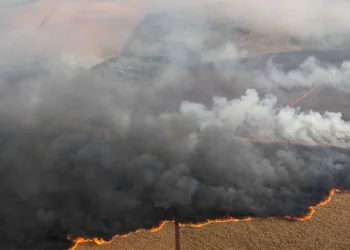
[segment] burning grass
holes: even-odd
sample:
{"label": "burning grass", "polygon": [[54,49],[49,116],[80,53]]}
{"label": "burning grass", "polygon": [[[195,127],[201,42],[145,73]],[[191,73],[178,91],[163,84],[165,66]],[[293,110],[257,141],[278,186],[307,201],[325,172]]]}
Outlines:
{"label": "burning grass", "polygon": [[[319,207],[324,206],[330,202],[334,194],[341,191],[338,189],[331,189],[328,195],[316,205],[309,208],[309,212],[305,215],[301,217],[286,216],[284,219],[295,221],[306,221],[311,219],[316,211],[315,208]],[[199,223],[179,223],[179,227],[186,227],[201,228],[213,223],[222,223],[235,222],[250,221],[254,218],[250,217],[239,219],[228,215],[228,216],[224,218],[220,218]],[[112,243],[113,239],[106,241],[103,239],[96,238],[88,239],[83,237],[73,238],[67,235],[67,239],[71,241],[73,245],[69,250],[75,250],[81,244],[91,242],[97,245],[104,245]],[[158,225],[149,230],[150,232],[154,233],[162,229],[166,223],[175,222],[172,220],[167,221],[163,221]],[[117,235],[113,238],[123,237],[127,237],[132,233],[127,233],[129,234]],[[135,233],[139,232],[138,229]]]}

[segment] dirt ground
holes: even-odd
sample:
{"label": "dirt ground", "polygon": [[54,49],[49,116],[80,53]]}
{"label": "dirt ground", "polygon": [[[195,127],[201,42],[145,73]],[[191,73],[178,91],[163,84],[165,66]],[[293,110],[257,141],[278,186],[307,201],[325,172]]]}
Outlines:
{"label": "dirt ground", "polygon": [[[294,222],[277,219],[255,219],[251,221],[241,222],[215,223],[201,228],[181,227],[181,249],[185,250],[220,249],[245,249],[249,250],[262,249],[336,249],[350,249],[350,193],[342,193],[333,195],[331,202],[322,207],[316,208],[316,212],[311,220],[302,222]],[[143,230],[137,233],[132,234],[125,238],[115,238],[111,244],[98,246],[90,243],[83,244],[77,247],[77,250],[109,250],[113,249],[134,250],[152,250],[156,249],[163,250],[174,249],[174,223],[168,223],[160,231],[153,233]]]}

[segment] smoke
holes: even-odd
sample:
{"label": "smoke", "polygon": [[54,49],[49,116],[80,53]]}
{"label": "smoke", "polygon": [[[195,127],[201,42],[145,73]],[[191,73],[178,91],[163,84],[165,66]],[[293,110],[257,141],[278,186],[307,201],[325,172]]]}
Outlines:
{"label": "smoke", "polygon": [[[59,78],[49,72],[39,85],[37,81],[30,82],[27,76],[22,84],[3,84],[1,103],[1,191],[0,196],[4,203],[0,209],[1,227],[1,242],[21,249],[60,249],[68,244],[65,240],[66,235],[110,238],[114,235],[152,226],[164,219],[171,219],[175,216],[181,221],[198,221],[225,215],[228,211],[233,216],[270,216],[301,215],[325,195],[331,187],[349,188],[349,159],[345,151],[291,146],[261,146],[233,140],[232,136],[240,133],[240,126],[259,135],[290,139],[323,140],[339,143],[346,141],[349,125],[337,114],[327,113],[323,116],[316,112],[300,113],[292,109],[275,110],[273,98],[259,99],[255,90],[249,90],[241,99],[229,101],[222,98],[215,98],[213,107],[209,109],[199,104],[185,102],[178,107],[178,112],[156,113],[148,108],[156,104],[148,102],[147,94],[141,100],[142,104],[129,100],[130,96],[116,95],[113,89],[101,82],[95,82],[89,72],[84,71],[70,76],[60,72]],[[201,135],[197,138],[190,136],[199,130]]]}
{"label": "smoke", "polygon": [[[221,18],[223,22],[236,27],[245,28],[258,33],[268,33],[274,35],[287,35],[287,42],[291,35],[293,41],[298,40],[306,41],[314,46],[327,45],[336,46],[349,46],[349,22],[347,13],[349,12],[349,2],[342,0],[335,1],[325,0],[289,0],[285,1],[267,0],[251,1],[235,0],[215,1],[211,0],[181,1],[141,0],[119,1],[76,0],[72,1],[62,0],[32,1],[18,0],[18,1],[1,1],[1,16],[0,29],[2,34],[6,29],[13,33],[14,29],[21,29],[21,36],[15,39],[18,44],[21,40],[22,46],[28,45],[33,46],[42,53],[53,53],[60,56],[64,55],[71,60],[84,57],[89,60],[89,64],[92,65],[108,57],[118,55],[121,49],[130,36],[132,31],[147,13],[174,10],[184,11],[207,18]],[[268,45],[275,44],[274,38],[268,41]],[[36,42],[26,42],[36,38]],[[260,43],[266,43],[263,39]],[[83,60],[79,60],[80,65]]]}
{"label": "smoke", "polygon": [[274,82],[282,87],[290,89],[297,86],[300,87],[305,87],[309,88],[314,86],[319,83],[344,91],[349,91],[350,65],[348,61],[342,62],[339,66],[331,65],[321,65],[319,61],[312,56],[305,61],[296,69],[287,72],[284,72],[274,65],[272,64],[267,73],[266,80],[270,82]]}
{"label": "smoke", "polygon": [[[0,249],[64,249],[70,246],[67,236],[101,237],[105,239],[142,228],[150,228],[161,221],[175,218],[181,222],[197,222],[230,214],[235,217],[301,216],[326,195],[331,188],[349,189],[350,183],[349,155],[346,149],[287,145],[268,145],[236,140],[234,136],[257,136],[270,139],[299,140],[347,145],[350,124],[342,115],[347,110],[335,100],[324,101],[312,111],[307,111],[308,104],[296,109],[286,107],[283,103],[288,101],[287,94],[293,98],[295,87],[309,87],[318,79],[329,78],[329,84],[337,94],[340,88],[346,86],[347,76],[346,61],[340,68],[334,64],[326,67],[311,60],[303,64],[290,61],[295,71],[281,70],[277,66],[256,72],[242,66],[261,62],[259,58],[240,60],[246,54],[225,39],[217,39],[223,31],[203,14],[161,14],[149,16],[137,27],[117,58],[112,58],[90,70],[68,62],[62,56],[61,44],[57,34],[37,36],[43,32],[35,29],[14,30],[8,29],[1,43],[0,108],[0,198],[2,202],[0,209]],[[326,106],[337,107],[337,113],[327,111]],[[19,39],[24,37],[29,38],[24,42]]]}
{"label": "smoke", "polygon": [[349,21],[346,13],[350,10],[350,3],[346,0],[333,1],[329,0],[289,0],[285,1],[271,0],[228,0],[223,2],[221,9],[217,4],[218,10],[218,15],[239,23],[250,30],[261,33],[280,34],[288,34],[297,37],[322,42],[333,45],[340,45],[347,41],[349,36]]}
{"label": "smoke", "polygon": [[[250,89],[239,99],[229,101],[225,98],[221,98],[215,97],[213,101],[215,103],[210,111],[203,106],[195,103],[183,103],[181,110],[186,114],[195,114],[202,128],[213,126],[226,127],[234,132],[239,131],[240,127],[249,132],[247,136],[271,138],[272,139],[279,138],[287,140],[328,142],[335,144],[344,144],[348,143],[348,137],[350,130],[350,124],[342,120],[341,113],[335,113],[327,112],[322,115],[320,113],[312,111],[299,113],[295,110],[291,108],[276,109],[276,97],[267,97],[260,100],[257,92]],[[261,121],[265,121],[262,125]]]}

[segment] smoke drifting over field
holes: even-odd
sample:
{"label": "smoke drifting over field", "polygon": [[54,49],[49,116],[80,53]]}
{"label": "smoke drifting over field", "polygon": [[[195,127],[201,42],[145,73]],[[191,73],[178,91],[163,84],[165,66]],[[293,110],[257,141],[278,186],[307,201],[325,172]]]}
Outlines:
{"label": "smoke drifting over field", "polygon": [[[326,195],[331,188],[349,189],[350,183],[349,153],[347,149],[288,145],[267,145],[235,140],[233,136],[255,136],[261,138],[326,142],[341,146],[349,145],[350,123],[341,117],[346,101],[323,103],[313,111],[307,111],[308,104],[293,108],[285,106],[296,87],[310,87],[323,80],[334,93],[348,88],[349,68],[347,64],[329,66],[308,60],[304,66],[294,65],[294,71],[279,70],[277,65],[254,71],[246,67],[261,59],[239,60],[245,54],[227,42],[206,44],[204,39],[193,40],[193,31],[204,36],[206,28],[214,26],[202,14],[200,24],[178,19],[161,14],[147,17],[144,31],[147,47],[141,47],[131,38],[120,56],[90,70],[68,66],[57,58],[18,51],[12,58],[3,41],[1,52],[6,60],[1,61],[0,92],[0,197],[2,203],[0,210],[0,249],[60,249],[70,247],[66,236],[102,237],[106,239],[141,228],[149,228],[164,220],[176,218],[181,222],[195,222],[225,216],[228,212],[235,217],[301,216]],[[173,24],[178,27],[156,41],[152,23],[166,27]],[[336,107],[338,113],[326,112],[328,106]],[[223,65],[221,61],[229,58],[231,63]],[[197,17],[189,20],[198,21]]]}

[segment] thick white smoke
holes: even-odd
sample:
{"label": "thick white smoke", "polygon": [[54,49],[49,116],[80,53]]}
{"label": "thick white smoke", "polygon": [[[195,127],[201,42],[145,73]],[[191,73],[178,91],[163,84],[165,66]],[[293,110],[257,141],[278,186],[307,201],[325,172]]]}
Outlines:
{"label": "thick white smoke", "polygon": [[286,72],[279,69],[277,65],[270,64],[265,76],[261,75],[260,81],[266,81],[265,84],[271,83],[285,88],[291,89],[295,87],[301,87],[310,88],[314,87],[318,84],[322,84],[343,91],[350,91],[350,62],[348,61],[342,62],[340,65],[336,66],[330,64],[322,65],[318,60],[313,57],[311,57],[305,61],[296,69]]}
{"label": "thick white smoke", "polygon": [[246,91],[246,94],[239,99],[229,100],[223,97],[213,97],[213,106],[209,109],[202,104],[187,102],[182,103],[180,110],[184,114],[191,114],[198,118],[200,129],[204,129],[208,126],[218,126],[232,131],[232,139],[235,135],[241,137],[240,128],[244,127],[244,135],[253,137],[273,139],[280,139],[310,142],[326,142],[335,144],[340,146],[349,145],[350,123],[342,120],[342,113],[325,112],[324,115],[314,111],[306,111],[302,112],[297,109],[286,107],[281,108],[276,105],[277,99],[273,96],[268,96],[261,99],[256,90],[251,89]]}

